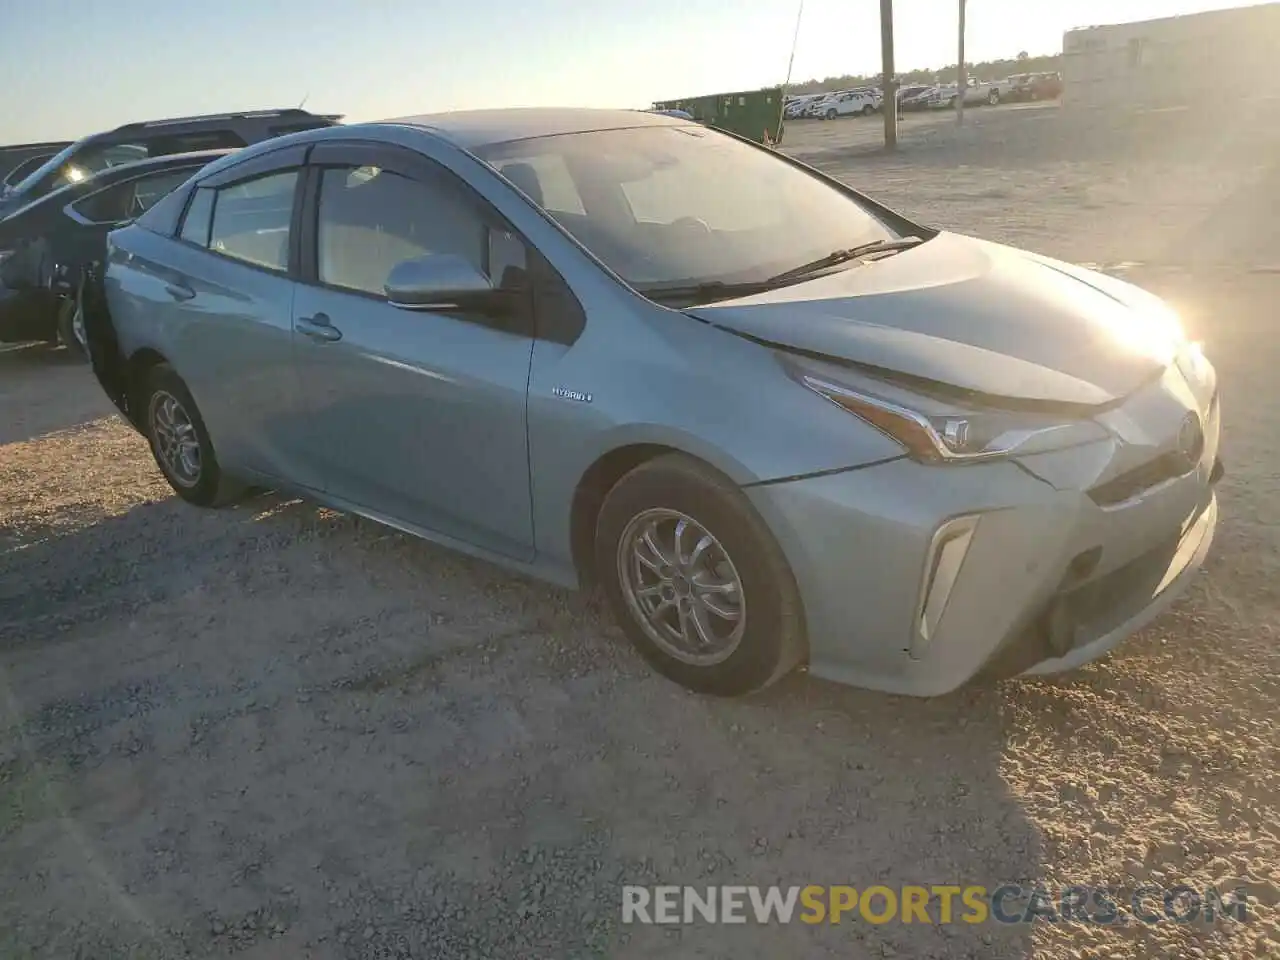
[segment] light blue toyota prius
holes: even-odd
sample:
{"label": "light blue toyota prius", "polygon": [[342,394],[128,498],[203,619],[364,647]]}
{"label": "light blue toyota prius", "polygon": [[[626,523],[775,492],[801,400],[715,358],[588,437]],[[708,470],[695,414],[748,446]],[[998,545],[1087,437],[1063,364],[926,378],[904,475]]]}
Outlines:
{"label": "light blue toyota prius", "polygon": [[1220,411],[1216,372],[1161,300],[1130,285],[1062,262],[919,225],[791,158],[699,124],[646,112],[532,109],[453,113],[313,130],[256,145],[214,162],[111,238],[106,260],[83,294],[95,368],[104,387],[148,441],[176,494],[201,507],[222,504],[255,487],[285,490],[562,585],[599,585],[632,642],[658,671],[694,690],[729,695],[758,689],[803,663],[817,676],[903,694],[940,695],[974,678],[1058,672],[1099,657],[1168,606],[1202,565],[1216,525]]}

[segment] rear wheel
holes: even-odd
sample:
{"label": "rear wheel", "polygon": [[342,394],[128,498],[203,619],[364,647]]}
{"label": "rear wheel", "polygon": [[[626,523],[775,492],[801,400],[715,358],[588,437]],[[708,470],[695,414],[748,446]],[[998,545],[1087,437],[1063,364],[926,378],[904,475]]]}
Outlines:
{"label": "rear wheel", "polygon": [[988,99],[989,104],[993,106],[999,105],[1001,99],[999,91],[994,89],[989,92]]}
{"label": "rear wheel", "polygon": [[705,465],[675,453],[650,460],[622,478],[607,495],[597,521],[595,552],[598,575],[621,627],[646,660],[663,675],[694,691],[732,697],[762,688],[789,672],[802,658],[805,648],[801,605],[794,579],[777,543],[740,490]]}
{"label": "rear wheel", "polygon": [[825,120],[834,120],[837,115],[837,111],[833,108],[827,110],[825,114]]}
{"label": "rear wheel", "polygon": [[243,493],[245,488],[223,474],[207,430],[198,409],[185,384],[168,364],[159,364],[149,370],[144,391],[145,397],[142,408],[144,426],[155,460],[172,488],[182,499],[199,506],[213,507],[230,502]]}
{"label": "rear wheel", "polygon": [[62,299],[59,304],[57,319],[57,331],[58,341],[66,347],[69,355],[82,362],[89,360],[88,346],[85,331],[82,305],[79,296]]}
{"label": "rear wheel", "polygon": [[868,104],[862,108],[862,115],[868,117],[875,113],[875,109],[872,105]]}

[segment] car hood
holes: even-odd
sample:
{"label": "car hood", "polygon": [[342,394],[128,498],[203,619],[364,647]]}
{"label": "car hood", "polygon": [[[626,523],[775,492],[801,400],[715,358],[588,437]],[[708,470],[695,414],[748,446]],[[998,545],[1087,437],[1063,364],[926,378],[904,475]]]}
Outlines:
{"label": "car hood", "polygon": [[944,232],[917,247],[798,284],[748,297],[691,308],[684,312],[718,327],[778,346],[824,356],[996,398],[1100,406],[1114,402],[1154,378],[1170,362],[1181,335],[1175,316],[1153,295],[1105,275],[1004,246]]}

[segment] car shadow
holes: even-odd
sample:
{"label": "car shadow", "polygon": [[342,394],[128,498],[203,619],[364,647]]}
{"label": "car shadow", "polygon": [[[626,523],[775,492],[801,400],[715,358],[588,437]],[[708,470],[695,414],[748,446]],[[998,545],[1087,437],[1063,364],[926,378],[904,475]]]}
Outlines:
{"label": "car shadow", "polygon": [[[22,343],[18,344],[0,344],[0,407],[6,411],[0,422],[0,446],[22,442],[47,433],[82,425],[113,413],[114,409],[94,378],[91,368],[62,347],[47,343]],[[31,403],[27,397],[37,389],[43,399],[40,403]]]}
{"label": "car shadow", "polygon": [[[372,524],[274,495],[262,495],[226,511],[200,511],[172,499],[144,504],[62,536],[16,545],[0,558],[0,802],[0,889],[19,891],[12,907],[27,917],[59,916],[57,929],[29,921],[26,935],[73,947],[72,931],[126,951],[267,947],[276,936],[395,952],[454,942],[478,944],[479,955],[735,956],[1030,956],[1031,928],[995,922],[941,924],[936,901],[926,923],[751,924],[623,925],[622,885],[918,885],[998,886],[1037,875],[1041,838],[1000,775],[1010,733],[997,690],[977,689],[926,702],[847,689],[796,675],[754,698],[723,700],[692,695],[652,673],[624,641],[595,598],[545,587]],[[48,879],[37,888],[21,882],[33,870]]]}

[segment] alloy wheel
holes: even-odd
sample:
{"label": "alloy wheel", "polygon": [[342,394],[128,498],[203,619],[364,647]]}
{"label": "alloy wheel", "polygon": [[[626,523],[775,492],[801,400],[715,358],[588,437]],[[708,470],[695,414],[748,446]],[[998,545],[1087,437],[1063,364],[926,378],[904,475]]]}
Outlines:
{"label": "alloy wheel", "polygon": [[617,546],[617,572],[627,606],[649,638],[670,656],[690,665],[709,666],[725,661],[740,646],[746,624],[746,600],[738,571],[720,541],[692,518],[676,510],[653,508],[640,513],[627,524]]}
{"label": "alloy wheel", "polygon": [[202,466],[200,443],[192,419],[179,400],[167,391],[159,390],[152,395],[150,406],[150,420],[156,450],[170,478],[183,487],[194,487],[199,483]]}

